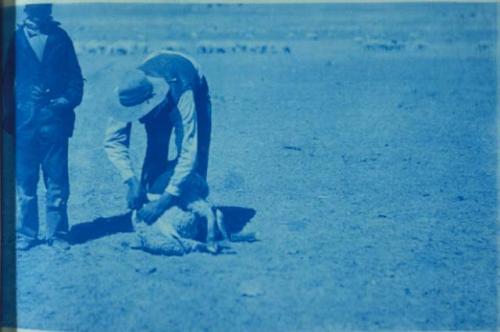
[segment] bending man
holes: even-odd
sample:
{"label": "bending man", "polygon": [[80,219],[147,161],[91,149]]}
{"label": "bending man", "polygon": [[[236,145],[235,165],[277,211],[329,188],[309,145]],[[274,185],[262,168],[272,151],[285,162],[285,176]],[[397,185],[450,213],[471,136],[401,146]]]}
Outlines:
{"label": "bending man", "polygon": [[[182,205],[183,197],[189,196],[191,179],[195,178],[204,182],[205,192],[201,193],[202,198],[208,197],[208,188],[206,184],[211,127],[211,106],[207,82],[196,63],[185,55],[175,52],[161,51],[151,55],[135,70],[126,73],[116,91],[115,102],[112,106],[113,116],[106,131],[105,150],[110,160],[121,174],[123,181],[128,185],[127,204],[130,209],[138,210],[138,216],[148,224],[152,224],[167,210],[174,205]],[[144,126],[147,136],[147,147],[140,180],[136,177],[129,154],[129,146],[132,123],[139,123]],[[168,161],[169,144],[172,133],[175,133],[175,141],[178,154],[175,160]],[[145,193],[160,194],[158,199],[148,201]]]}

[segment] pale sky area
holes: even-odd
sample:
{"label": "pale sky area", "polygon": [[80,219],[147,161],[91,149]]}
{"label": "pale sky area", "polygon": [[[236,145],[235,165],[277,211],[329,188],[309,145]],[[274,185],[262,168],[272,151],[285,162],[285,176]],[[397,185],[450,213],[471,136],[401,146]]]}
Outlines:
{"label": "pale sky area", "polygon": [[421,2],[456,2],[479,3],[483,3],[488,2],[493,3],[497,1],[493,0],[438,0],[440,1],[432,0],[422,0],[418,1],[412,0],[336,0],[309,0],[305,1],[295,0],[216,0],[149,0],[143,1],[145,0],[55,0],[51,1],[43,0],[2,0],[3,5],[10,5],[14,4],[22,5],[30,3],[47,3],[49,2],[55,4],[76,3],[87,3],[110,2],[117,2],[122,3],[126,2],[133,3],[209,3],[255,3],[264,4],[269,3],[273,4],[278,3],[342,3],[402,3],[406,2],[410,3]]}

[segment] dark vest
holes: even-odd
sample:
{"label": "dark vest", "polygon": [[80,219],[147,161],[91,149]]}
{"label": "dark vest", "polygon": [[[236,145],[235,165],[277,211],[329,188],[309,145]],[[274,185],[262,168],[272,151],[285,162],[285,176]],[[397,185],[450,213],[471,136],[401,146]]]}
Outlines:
{"label": "dark vest", "polygon": [[141,182],[148,190],[162,174],[167,171],[169,145],[172,129],[172,125],[170,124],[169,113],[172,110],[168,103],[159,105],[153,110],[143,119],[140,121],[144,124],[147,136],[147,147],[142,169]]}
{"label": "dark vest", "polygon": [[[169,144],[172,132],[173,125],[170,121],[169,114],[175,106],[174,97],[169,93],[167,96],[167,102],[161,104],[141,120],[145,127],[147,138],[147,148],[142,170],[141,181],[144,186],[148,190],[154,186],[157,189],[152,192],[162,192],[166,187],[171,176],[177,160],[168,161]],[[193,91],[195,99],[196,110],[198,126],[198,149],[195,171],[205,179],[207,175],[209,146],[210,145],[211,125],[211,104],[208,91],[208,86],[206,81],[203,77],[200,87]]]}

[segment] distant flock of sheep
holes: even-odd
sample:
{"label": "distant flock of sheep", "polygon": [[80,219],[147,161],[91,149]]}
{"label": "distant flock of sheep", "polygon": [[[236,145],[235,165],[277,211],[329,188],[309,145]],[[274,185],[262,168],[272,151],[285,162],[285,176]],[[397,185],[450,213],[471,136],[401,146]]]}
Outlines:
{"label": "distant flock of sheep", "polygon": [[[147,54],[153,50],[161,48],[174,51],[187,52],[187,48],[175,43],[171,43],[163,45],[155,45],[156,43],[141,42],[135,41],[119,41],[111,42],[91,40],[92,41],[80,42],[75,43],[75,49],[78,54],[109,55],[124,55]],[[199,43],[195,48],[194,52],[198,54],[214,54],[237,53],[272,54],[291,54],[291,48],[286,45],[278,45],[263,43],[256,43],[252,44],[248,43]]]}

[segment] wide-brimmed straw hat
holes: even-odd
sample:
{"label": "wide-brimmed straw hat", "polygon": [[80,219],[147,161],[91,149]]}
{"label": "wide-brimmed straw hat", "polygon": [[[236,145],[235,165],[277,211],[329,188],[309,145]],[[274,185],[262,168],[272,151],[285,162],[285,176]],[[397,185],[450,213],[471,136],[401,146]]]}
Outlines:
{"label": "wide-brimmed straw hat", "polygon": [[162,78],[148,76],[142,71],[137,69],[126,72],[119,82],[117,87],[113,90],[113,95],[108,106],[111,108],[111,116],[118,121],[131,122],[138,120],[143,117],[164,101],[169,90],[169,86],[166,81]]}

